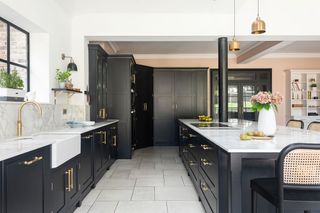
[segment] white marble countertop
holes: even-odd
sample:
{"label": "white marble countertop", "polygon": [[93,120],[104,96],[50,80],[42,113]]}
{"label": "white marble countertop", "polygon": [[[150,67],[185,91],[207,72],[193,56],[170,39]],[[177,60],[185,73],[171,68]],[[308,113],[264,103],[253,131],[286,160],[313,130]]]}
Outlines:
{"label": "white marble countertop", "polygon": [[[5,140],[0,143],[0,161],[1,161],[35,150],[56,143],[57,141],[54,136],[54,134],[59,135],[66,135],[66,137],[72,137],[72,135],[77,135],[85,133],[114,123],[118,122],[118,120],[107,120],[109,121],[96,123],[95,125],[89,127],[77,128],[70,128],[68,127],[50,131],[51,132],[40,132],[35,134],[31,136],[21,137],[20,139],[16,138],[9,139]],[[39,135],[48,135],[51,134],[50,137],[36,137]]]}
{"label": "white marble countertop", "polygon": [[239,120],[234,119],[227,123],[223,123],[235,127],[234,129],[208,129],[198,128],[190,124],[193,123],[201,123],[195,119],[178,119],[183,123],[204,137],[220,147],[226,151],[230,153],[278,153],[285,147],[290,144],[295,143],[320,143],[320,133],[318,132],[311,131],[293,128],[282,126],[277,126],[277,130],[275,135],[272,140],[240,140],[240,133],[248,131],[257,131],[257,123],[255,122]]}

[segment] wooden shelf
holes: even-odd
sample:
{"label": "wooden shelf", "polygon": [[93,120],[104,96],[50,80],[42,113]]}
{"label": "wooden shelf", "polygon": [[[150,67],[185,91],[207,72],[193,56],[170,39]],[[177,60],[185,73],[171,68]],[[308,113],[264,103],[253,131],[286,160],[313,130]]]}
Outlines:
{"label": "wooden shelf", "polygon": [[71,89],[63,88],[52,88],[52,90],[54,93],[54,104],[56,104],[58,94],[64,93],[68,94],[68,98],[70,98],[72,95],[77,94],[81,94],[84,92],[80,91]]}

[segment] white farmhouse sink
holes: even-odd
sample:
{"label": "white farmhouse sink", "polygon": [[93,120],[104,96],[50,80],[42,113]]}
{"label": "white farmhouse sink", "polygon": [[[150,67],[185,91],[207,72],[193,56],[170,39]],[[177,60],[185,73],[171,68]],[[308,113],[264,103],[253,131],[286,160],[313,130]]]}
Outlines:
{"label": "white farmhouse sink", "polygon": [[56,134],[45,133],[41,134],[38,134],[31,137],[35,140],[50,140],[54,141],[51,146],[51,168],[56,168],[81,153],[81,140],[80,135],[72,135],[60,134],[62,135]]}

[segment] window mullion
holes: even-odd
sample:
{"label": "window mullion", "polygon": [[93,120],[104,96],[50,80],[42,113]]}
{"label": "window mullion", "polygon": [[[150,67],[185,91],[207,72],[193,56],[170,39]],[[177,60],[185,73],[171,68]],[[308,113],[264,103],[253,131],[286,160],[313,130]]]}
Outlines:
{"label": "window mullion", "polygon": [[10,26],[7,22],[7,63],[8,61],[7,66],[7,72],[10,73]]}

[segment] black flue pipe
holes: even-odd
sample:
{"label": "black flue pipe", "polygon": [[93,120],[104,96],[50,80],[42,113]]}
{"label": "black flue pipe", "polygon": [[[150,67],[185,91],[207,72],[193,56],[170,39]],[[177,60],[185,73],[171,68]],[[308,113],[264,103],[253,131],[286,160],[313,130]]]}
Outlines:
{"label": "black flue pipe", "polygon": [[218,39],[218,76],[219,96],[219,121],[222,122],[227,122],[228,120],[228,40],[226,37],[222,37]]}

